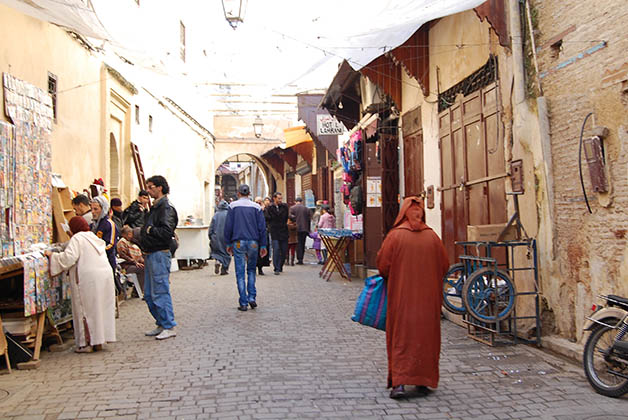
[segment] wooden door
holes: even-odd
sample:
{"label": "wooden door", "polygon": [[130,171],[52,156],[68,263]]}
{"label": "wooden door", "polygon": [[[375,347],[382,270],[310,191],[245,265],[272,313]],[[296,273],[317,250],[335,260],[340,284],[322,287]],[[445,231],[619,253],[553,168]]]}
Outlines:
{"label": "wooden door", "polygon": [[399,170],[398,147],[399,141],[396,126],[395,129],[391,130],[391,134],[382,133],[380,142],[382,161],[382,222],[383,236],[385,236],[392,227],[399,211]]}
{"label": "wooden door", "polygon": [[507,222],[507,212],[505,190],[505,166],[503,136],[498,105],[498,92],[495,82],[482,89],[460,98],[451,107],[439,114],[439,144],[441,156],[442,228],[442,237],[451,262],[455,261],[463,249],[455,245],[455,241],[463,241],[467,239],[466,230],[468,225],[494,224]]}
{"label": "wooden door", "polygon": [[423,133],[421,121],[421,110],[420,107],[408,112],[402,116],[402,122],[404,166],[404,196],[420,196],[424,190],[424,174],[423,151]]}
{"label": "wooden door", "polygon": [[379,177],[381,181],[382,169],[381,163],[377,156],[377,148],[376,144],[364,144],[363,150],[364,156],[364,169],[362,177],[363,197],[363,218],[364,242],[365,262],[368,268],[376,268],[376,256],[381,246],[383,240],[382,215],[382,207],[369,207],[366,200],[367,182],[369,177],[372,179]]}
{"label": "wooden door", "polygon": [[289,206],[291,206],[295,204],[295,198],[296,200],[295,193],[295,174],[293,173],[290,173],[286,174],[286,195],[285,200]]}

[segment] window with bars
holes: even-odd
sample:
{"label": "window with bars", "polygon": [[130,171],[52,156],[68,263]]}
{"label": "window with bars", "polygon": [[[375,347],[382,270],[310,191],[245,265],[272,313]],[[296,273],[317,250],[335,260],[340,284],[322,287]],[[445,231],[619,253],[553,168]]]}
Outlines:
{"label": "window with bars", "polygon": [[57,122],[57,76],[49,72],[48,75],[48,92],[52,99],[53,116],[54,122]]}
{"label": "window with bars", "polygon": [[180,56],[182,61],[185,62],[186,60],[186,28],[183,22],[181,20],[180,22]]}

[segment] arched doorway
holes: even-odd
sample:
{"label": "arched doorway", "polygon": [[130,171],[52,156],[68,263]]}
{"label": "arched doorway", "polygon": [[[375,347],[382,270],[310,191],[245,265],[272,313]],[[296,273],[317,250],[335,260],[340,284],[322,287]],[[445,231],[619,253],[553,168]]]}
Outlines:
{"label": "arched doorway", "polygon": [[228,158],[219,165],[216,171],[216,185],[220,187],[220,191],[217,195],[217,199],[223,199],[230,201],[236,199],[237,187],[241,184],[248,184],[251,190],[251,198],[258,196],[263,197],[267,196],[272,192],[271,188],[275,185],[272,175],[269,176],[268,170],[258,157],[247,154],[238,154]]}

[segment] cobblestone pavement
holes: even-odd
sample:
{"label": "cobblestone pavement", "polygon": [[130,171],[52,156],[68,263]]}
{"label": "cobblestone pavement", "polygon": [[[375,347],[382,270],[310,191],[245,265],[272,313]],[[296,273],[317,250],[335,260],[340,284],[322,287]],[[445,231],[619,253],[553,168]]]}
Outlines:
{"label": "cobblestone pavement", "polygon": [[117,325],[119,341],[102,352],[87,354],[43,352],[41,368],[34,371],[20,371],[0,376],[0,418],[59,419],[90,418],[142,419],[153,418],[202,419],[363,418],[400,419],[494,419],[529,418],[578,420],[626,418],[628,403],[625,399],[615,400],[596,395],[585,381],[580,367],[536,349],[521,345],[492,348],[468,339],[464,329],[444,320],[440,387],[428,396],[398,401],[389,399],[386,384],[385,333],[355,324],[349,318],[362,285],[358,280],[347,284],[336,277],[326,283],[317,277],[318,265],[287,267],[282,276],[267,275],[258,279],[258,308],[244,313],[237,311],[237,295],[234,276],[215,276],[211,265],[203,269],[174,273],[172,283],[178,337],[160,342],[142,334],[154,326],[143,301],[134,299],[123,304]]}

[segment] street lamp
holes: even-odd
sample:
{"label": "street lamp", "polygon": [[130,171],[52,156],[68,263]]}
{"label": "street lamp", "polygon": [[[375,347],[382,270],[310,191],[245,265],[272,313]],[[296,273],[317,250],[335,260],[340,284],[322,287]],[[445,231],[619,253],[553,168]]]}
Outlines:
{"label": "street lamp", "polygon": [[225,18],[228,22],[231,27],[235,30],[238,24],[243,22],[244,4],[246,0],[222,0],[223,10]]}
{"label": "street lamp", "polygon": [[254,133],[256,138],[260,138],[262,135],[262,130],[264,125],[262,120],[258,114],[253,123]]}

